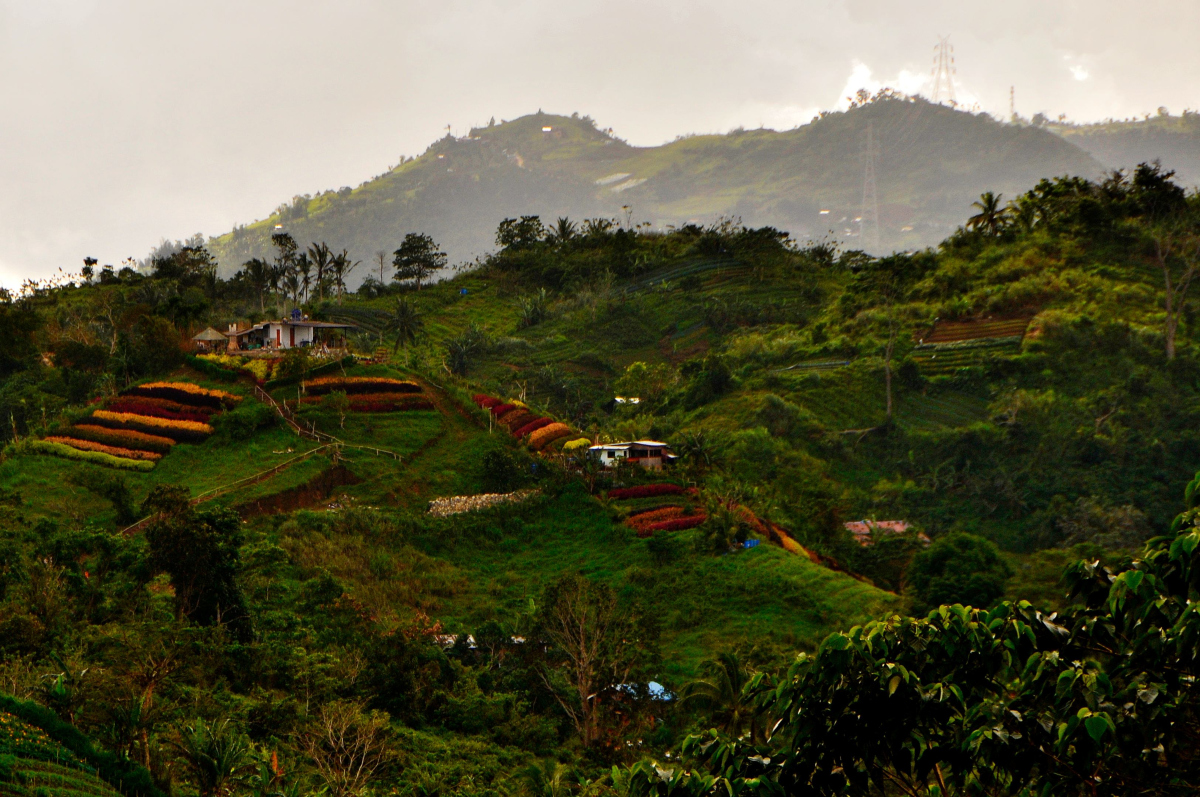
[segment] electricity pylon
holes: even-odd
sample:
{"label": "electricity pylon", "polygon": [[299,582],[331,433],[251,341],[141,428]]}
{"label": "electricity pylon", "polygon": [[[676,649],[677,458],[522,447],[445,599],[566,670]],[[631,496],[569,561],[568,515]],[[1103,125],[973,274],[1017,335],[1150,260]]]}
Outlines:
{"label": "electricity pylon", "polygon": [[935,47],[934,65],[932,73],[933,79],[933,86],[931,100],[936,103],[946,101],[952,106],[956,105],[956,98],[954,84],[954,78],[956,71],[953,46],[949,41],[949,36],[939,36],[939,43]]}
{"label": "electricity pylon", "polygon": [[[868,121],[867,139],[865,153],[865,169],[863,195],[859,237],[862,248],[866,250],[869,244],[873,253],[878,254],[880,249],[879,210],[875,169],[875,162],[877,150],[872,123]],[[870,228],[870,237],[867,235]]]}

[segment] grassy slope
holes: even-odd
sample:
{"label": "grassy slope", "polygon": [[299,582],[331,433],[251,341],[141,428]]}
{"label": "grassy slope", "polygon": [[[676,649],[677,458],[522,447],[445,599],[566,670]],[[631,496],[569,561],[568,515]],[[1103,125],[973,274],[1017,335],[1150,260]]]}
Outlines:
{"label": "grassy slope", "polygon": [[[227,271],[267,249],[274,224],[282,222],[299,241],[324,239],[345,247],[368,264],[377,250],[392,251],[398,243],[398,231],[418,230],[432,234],[457,261],[491,248],[496,223],[508,216],[533,213],[548,218],[622,215],[621,206],[631,205],[635,221],[671,224],[735,214],[752,226],[767,224],[818,237],[852,228],[861,206],[862,145],[869,122],[881,146],[878,163],[883,248],[911,248],[936,243],[963,220],[964,208],[985,189],[1011,196],[1049,174],[1098,175],[1102,165],[1066,141],[1040,129],[1008,125],[928,103],[892,101],[832,115],[790,131],[761,130],[688,137],[657,147],[632,147],[575,118],[540,114],[473,131],[470,138],[438,140],[427,152],[343,196],[328,191],[286,217],[273,216],[214,240],[210,245]],[[598,186],[595,181],[624,172],[645,183],[614,193],[625,180]]]}
{"label": "grassy slope", "polygon": [[1176,170],[1179,182],[1191,186],[1200,185],[1200,114],[1191,112],[1180,116],[1161,115],[1142,120],[1109,122],[1081,125],[1050,124],[1047,128],[1086,151],[1099,161],[1114,168],[1129,168],[1143,162],[1160,160],[1165,168]]}

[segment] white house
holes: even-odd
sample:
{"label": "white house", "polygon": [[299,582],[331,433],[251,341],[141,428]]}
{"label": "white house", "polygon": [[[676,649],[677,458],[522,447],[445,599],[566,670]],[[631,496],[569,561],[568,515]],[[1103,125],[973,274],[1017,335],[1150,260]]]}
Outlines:
{"label": "white house", "polygon": [[232,324],[227,334],[231,350],[237,349],[246,350],[263,348],[283,350],[296,347],[325,346],[340,348],[344,346],[344,330],[356,328],[351,324],[312,321],[295,313],[288,319],[266,321],[241,329]]}
{"label": "white house", "polygon": [[655,470],[661,469],[664,465],[675,461],[677,457],[672,453],[668,444],[656,441],[633,441],[627,442],[593,445],[589,448],[588,455],[602,463],[606,467],[614,467],[625,462],[635,463],[645,468]]}

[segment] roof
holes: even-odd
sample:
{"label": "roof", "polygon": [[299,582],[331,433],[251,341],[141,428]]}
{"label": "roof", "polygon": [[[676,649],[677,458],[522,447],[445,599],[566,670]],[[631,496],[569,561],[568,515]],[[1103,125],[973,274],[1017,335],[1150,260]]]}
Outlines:
{"label": "roof", "polygon": [[669,444],[656,441],[631,441],[618,443],[600,444],[591,446],[588,450],[626,450],[634,446],[638,446],[648,448],[656,448],[665,449],[669,448]]}
{"label": "roof", "polygon": [[192,340],[197,341],[206,342],[227,341],[227,336],[210,326],[193,337]]}
{"label": "roof", "polygon": [[288,319],[261,322],[245,329],[229,333],[232,336],[240,336],[245,335],[251,332],[262,330],[271,325],[275,325],[296,327],[329,328],[343,329],[356,328],[354,324],[312,321],[293,321]]}

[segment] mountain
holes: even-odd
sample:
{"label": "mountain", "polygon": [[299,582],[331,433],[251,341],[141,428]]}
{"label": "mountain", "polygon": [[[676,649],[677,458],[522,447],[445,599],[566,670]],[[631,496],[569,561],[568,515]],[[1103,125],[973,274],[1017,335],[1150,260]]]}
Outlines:
{"label": "mountain", "polygon": [[408,231],[432,234],[456,263],[493,249],[496,225],[506,217],[532,213],[547,218],[604,216],[661,227],[734,216],[751,226],[773,225],[798,237],[847,239],[856,243],[863,204],[866,142],[869,129],[875,146],[881,250],[918,248],[935,244],[965,220],[972,202],[986,189],[1012,197],[1046,175],[1098,176],[1105,165],[1063,138],[1039,127],[1011,125],[913,98],[885,97],[841,113],[830,113],[792,131],[738,130],[722,135],[689,135],[658,147],[635,147],[600,129],[587,117],[536,114],[472,130],[466,138],[443,137],[421,155],[362,185],[296,199],[267,218],[214,239],[210,244],[227,275],[252,256],[268,254],[270,232],[280,223],[300,241],[323,240],[369,263],[376,251],[392,252]]}
{"label": "mountain", "polygon": [[1113,168],[1131,168],[1140,163],[1160,160],[1164,167],[1176,171],[1178,182],[1191,186],[1200,185],[1200,112],[1186,112],[1181,116],[1174,116],[1164,113],[1141,120],[1097,123],[1084,125],[1048,124],[1048,129],[1084,150],[1097,160]]}

